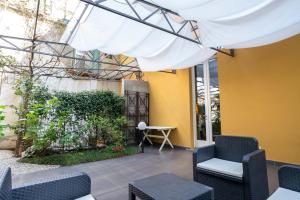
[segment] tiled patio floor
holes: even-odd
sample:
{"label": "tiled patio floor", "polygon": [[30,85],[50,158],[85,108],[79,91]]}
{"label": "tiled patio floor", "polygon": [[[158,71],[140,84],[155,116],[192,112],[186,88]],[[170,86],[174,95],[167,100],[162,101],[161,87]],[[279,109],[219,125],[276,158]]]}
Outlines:
{"label": "tiled patio floor", "polygon": [[[37,172],[29,174],[19,175],[13,177],[13,185],[19,185],[25,182],[29,182],[51,176],[55,176],[75,171],[83,171],[90,175],[92,182],[92,193],[96,198],[98,200],[124,200],[128,199],[128,183],[134,180],[165,172],[171,172],[188,179],[192,180],[192,152],[187,150],[179,149],[173,150],[166,148],[160,153],[158,152],[158,148],[147,148],[143,154],[139,154],[132,156],[116,159],[83,164],[69,167],[63,167],[56,169]],[[273,192],[277,186],[277,166],[273,165],[269,165],[268,168],[270,192]]]}

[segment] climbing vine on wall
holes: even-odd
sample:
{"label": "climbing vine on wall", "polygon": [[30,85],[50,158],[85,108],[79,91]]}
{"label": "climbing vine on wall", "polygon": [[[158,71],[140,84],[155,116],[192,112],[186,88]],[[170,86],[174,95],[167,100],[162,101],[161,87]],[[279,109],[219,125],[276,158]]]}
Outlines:
{"label": "climbing vine on wall", "polygon": [[92,115],[96,115],[105,116],[109,118],[115,118],[119,116],[124,114],[124,101],[123,97],[121,97],[110,91],[85,91],[77,93],[71,92],[56,92],[54,95],[60,100],[60,104],[58,108],[58,111],[62,112],[66,111],[71,110],[78,119],[85,119]]}

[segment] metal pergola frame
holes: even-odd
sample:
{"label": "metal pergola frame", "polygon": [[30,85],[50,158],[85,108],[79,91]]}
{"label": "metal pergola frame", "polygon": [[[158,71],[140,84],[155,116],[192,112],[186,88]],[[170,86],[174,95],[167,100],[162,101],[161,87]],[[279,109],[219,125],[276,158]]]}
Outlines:
{"label": "metal pergola frame", "polygon": [[[151,27],[173,35],[189,41],[194,43],[198,45],[202,45],[202,44],[199,38],[199,33],[196,31],[198,31],[197,22],[192,20],[183,20],[182,24],[180,28],[176,30],[174,26],[172,25],[167,17],[167,14],[169,14],[182,18],[179,14],[173,11],[168,9],[152,3],[144,0],[136,0],[136,1],[149,7],[154,11],[149,14],[149,15],[143,18],[142,18],[140,13],[136,10],[128,0],[125,0],[124,4],[125,3],[128,5],[135,15],[133,16],[126,13],[115,10],[100,3],[107,0],[100,0],[96,1],[88,0],[80,0],[80,1],[93,6],[113,13],[126,18]],[[169,29],[162,27],[150,22],[149,20],[155,13],[159,13],[163,14],[164,18],[169,26]],[[234,56],[234,51],[230,48],[229,52],[225,51],[222,50],[220,46],[220,48],[209,47],[212,49],[216,51],[232,57]],[[188,37],[180,33],[185,26],[190,26],[192,33],[193,31],[193,36]]]}
{"label": "metal pergola frame", "polygon": [[[138,66],[136,59],[127,57],[122,55],[122,60],[115,55],[109,55],[102,52],[98,59],[93,58],[93,51],[84,52],[81,56],[76,55],[76,50],[67,44],[68,43],[77,27],[88,6],[88,3],[82,12],[79,19],[76,23],[67,39],[66,43],[38,39],[37,32],[38,23],[40,15],[39,16],[40,8],[40,0],[38,0],[37,3],[33,29],[33,33],[31,38],[17,37],[16,36],[0,35],[0,41],[2,41],[2,45],[0,45],[0,49],[5,49],[9,50],[29,53],[32,58],[36,55],[52,58],[49,62],[39,66],[35,65],[32,66],[32,73],[37,76],[41,76],[61,78],[86,79],[107,80],[119,80],[126,77],[130,77],[135,74],[137,78],[141,76],[141,72]],[[3,69],[1,69],[0,72],[19,75],[29,66],[22,64],[12,64]],[[59,64],[63,60],[67,61],[72,63],[60,68]],[[83,62],[84,66],[78,66],[78,62]],[[94,64],[98,65],[98,67],[90,66]],[[106,64],[106,68],[102,66]]]}
{"label": "metal pergola frame", "polygon": [[[100,3],[107,0],[100,0],[96,1],[88,0],[79,0],[86,4],[70,33],[65,43],[44,40],[38,39],[36,32],[39,20],[40,0],[37,0],[37,5],[35,17],[34,28],[32,38],[26,38],[4,35],[0,35],[0,41],[4,41],[4,45],[0,45],[0,49],[5,49],[30,53],[34,58],[34,55],[48,56],[52,58],[51,62],[45,65],[39,66],[32,66],[34,72],[38,73],[39,76],[49,76],[61,78],[86,79],[111,80],[119,80],[132,75],[135,74],[138,79],[142,73],[138,67],[136,59],[125,57],[121,61],[117,56],[102,54],[105,56],[99,56],[99,58],[95,59],[91,56],[93,51],[84,52],[84,55],[80,56],[81,57],[76,56],[76,50],[69,46],[68,43],[86,11],[90,5],[113,13],[137,22],[146,25],[189,41],[194,43],[197,45],[202,45],[198,35],[198,31],[197,22],[190,20],[183,20],[181,27],[177,31],[172,24],[166,15],[173,15],[177,17],[181,17],[178,13],[154,4],[144,0],[136,0],[140,3],[154,10],[147,16],[141,19],[141,16],[128,0],[124,0],[133,12],[134,16],[107,7]],[[161,13],[169,26],[169,28],[161,27],[154,24],[149,20],[155,13]],[[21,73],[22,69],[27,67],[24,65],[14,65],[7,69],[1,71],[4,73]],[[234,50],[224,51],[220,48],[215,48],[211,47],[212,50],[234,57]],[[190,26],[192,33],[190,38],[180,33],[185,26]],[[60,62],[65,59],[71,60],[72,64],[65,67],[57,67]],[[94,63],[98,64],[98,68],[90,67],[87,63],[91,64]],[[85,62],[84,66],[79,67],[75,65],[79,62]],[[109,65],[114,67],[113,69],[109,68],[102,68],[101,65]],[[21,40],[23,44],[28,43],[25,47],[19,44]],[[170,73],[175,73],[174,70]],[[126,61],[131,60],[130,63]]]}

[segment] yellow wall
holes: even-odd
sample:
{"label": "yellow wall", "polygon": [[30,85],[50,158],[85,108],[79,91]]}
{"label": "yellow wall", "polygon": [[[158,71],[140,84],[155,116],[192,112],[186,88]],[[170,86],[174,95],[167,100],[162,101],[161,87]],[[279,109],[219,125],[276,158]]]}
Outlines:
{"label": "yellow wall", "polygon": [[171,138],[172,143],[179,146],[188,147],[193,147],[192,117],[191,110],[191,77],[189,68],[183,70],[177,70],[175,74],[166,73],[158,72],[152,72],[144,73],[143,80],[148,81],[150,90],[150,125],[174,126],[178,128],[172,133]]}
{"label": "yellow wall", "polygon": [[300,35],[289,39],[272,45],[256,48],[237,50],[234,58],[218,54],[219,75],[220,85],[221,109],[222,133],[230,135],[241,135],[254,136],[259,140],[261,147],[265,149],[267,153],[267,158],[271,160],[300,164]]}

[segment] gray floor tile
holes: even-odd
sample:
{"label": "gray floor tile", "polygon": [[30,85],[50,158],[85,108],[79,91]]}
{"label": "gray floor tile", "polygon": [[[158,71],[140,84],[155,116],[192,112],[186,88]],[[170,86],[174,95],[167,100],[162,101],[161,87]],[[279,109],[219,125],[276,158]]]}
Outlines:
{"label": "gray floor tile", "polygon": [[[44,179],[45,177],[56,176],[75,171],[80,171],[88,173],[92,180],[92,193],[96,198],[98,200],[123,200],[128,198],[128,183],[139,179],[165,172],[171,172],[187,179],[192,180],[192,152],[181,149],[177,149],[175,150],[167,148],[160,153],[158,152],[158,148],[153,148],[149,147],[145,149],[145,153],[116,159],[87,163],[74,166],[57,168],[59,169],[42,171],[30,174],[19,175],[13,177],[13,182],[14,186],[21,185],[25,183]],[[270,192],[272,192],[278,187],[277,174],[278,166],[272,164],[268,164],[268,171]]]}

